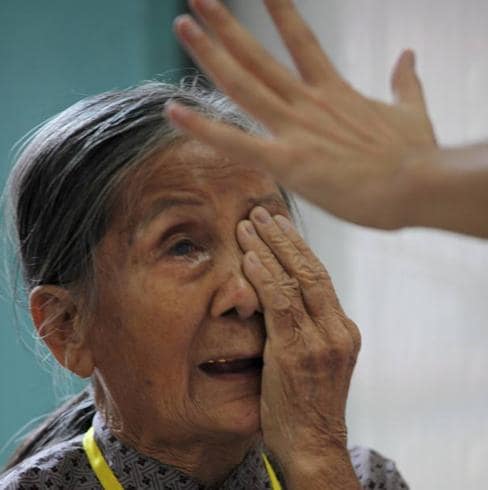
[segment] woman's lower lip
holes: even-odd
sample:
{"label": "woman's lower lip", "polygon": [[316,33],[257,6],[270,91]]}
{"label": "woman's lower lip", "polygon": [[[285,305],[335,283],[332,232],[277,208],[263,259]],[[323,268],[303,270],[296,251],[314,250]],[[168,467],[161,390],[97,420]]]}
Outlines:
{"label": "woman's lower lip", "polygon": [[225,373],[211,373],[201,370],[205,375],[213,379],[225,381],[237,381],[240,379],[254,379],[261,376],[263,370],[259,368],[255,369],[249,369],[241,372]]}

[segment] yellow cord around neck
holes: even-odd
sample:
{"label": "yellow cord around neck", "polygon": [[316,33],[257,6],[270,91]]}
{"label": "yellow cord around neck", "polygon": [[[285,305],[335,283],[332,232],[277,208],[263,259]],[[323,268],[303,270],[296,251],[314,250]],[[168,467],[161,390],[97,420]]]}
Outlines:
{"label": "yellow cord around neck", "polygon": [[[91,427],[85,434],[83,438],[83,447],[84,449],[91,467],[101,484],[105,490],[123,490],[122,486],[107,463],[102,453],[95,440],[93,427]],[[272,490],[282,490],[281,485],[265,453],[263,451],[262,456],[271,484]]]}

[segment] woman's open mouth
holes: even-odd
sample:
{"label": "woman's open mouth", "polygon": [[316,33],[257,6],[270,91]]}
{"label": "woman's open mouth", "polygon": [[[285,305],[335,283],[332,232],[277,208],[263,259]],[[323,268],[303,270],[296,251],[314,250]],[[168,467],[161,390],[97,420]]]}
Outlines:
{"label": "woman's open mouth", "polygon": [[199,365],[199,368],[207,374],[211,376],[234,375],[260,375],[263,365],[263,361],[262,357],[251,357],[253,358],[235,359],[228,359],[222,358],[209,360]]}

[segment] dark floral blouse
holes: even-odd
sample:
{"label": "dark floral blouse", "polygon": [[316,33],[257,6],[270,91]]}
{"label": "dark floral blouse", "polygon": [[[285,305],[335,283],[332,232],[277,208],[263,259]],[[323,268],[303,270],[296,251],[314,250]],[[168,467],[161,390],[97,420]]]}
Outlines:
{"label": "dark floral blouse", "polygon": [[[5,490],[23,489],[28,490],[66,490],[71,489],[90,490],[102,488],[90,466],[82,445],[82,435],[45,449],[27,459],[0,477],[0,489]],[[109,465],[125,490],[146,489],[179,490],[195,490],[209,488],[173,467],[141,454],[124,444],[111,434],[105,425],[101,415],[97,412],[93,421],[96,441]],[[351,460],[358,478],[364,489],[383,489],[394,490],[409,489],[397,470],[394,463],[374,451],[354,446],[350,451]],[[261,455],[262,448],[257,447],[249,452],[240,465],[236,467],[219,488],[223,490],[259,490],[270,489],[271,485]],[[280,479],[279,469],[275,468],[277,474]]]}

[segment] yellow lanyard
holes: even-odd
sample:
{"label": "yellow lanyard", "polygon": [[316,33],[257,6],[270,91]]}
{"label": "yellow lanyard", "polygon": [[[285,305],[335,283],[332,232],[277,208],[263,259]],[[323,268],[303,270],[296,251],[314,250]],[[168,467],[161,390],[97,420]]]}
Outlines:
{"label": "yellow lanyard", "polygon": [[[91,467],[101,484],[105,490],[123,490],[122,486],[114,474],[104,458],[95,440],[93,427],[91,427],[85,434],[83,438],[83,446]],[[265,453],[263,451],[262,456],[266,470],[270,479],[272,490],[283,490],[276,475]]]}

